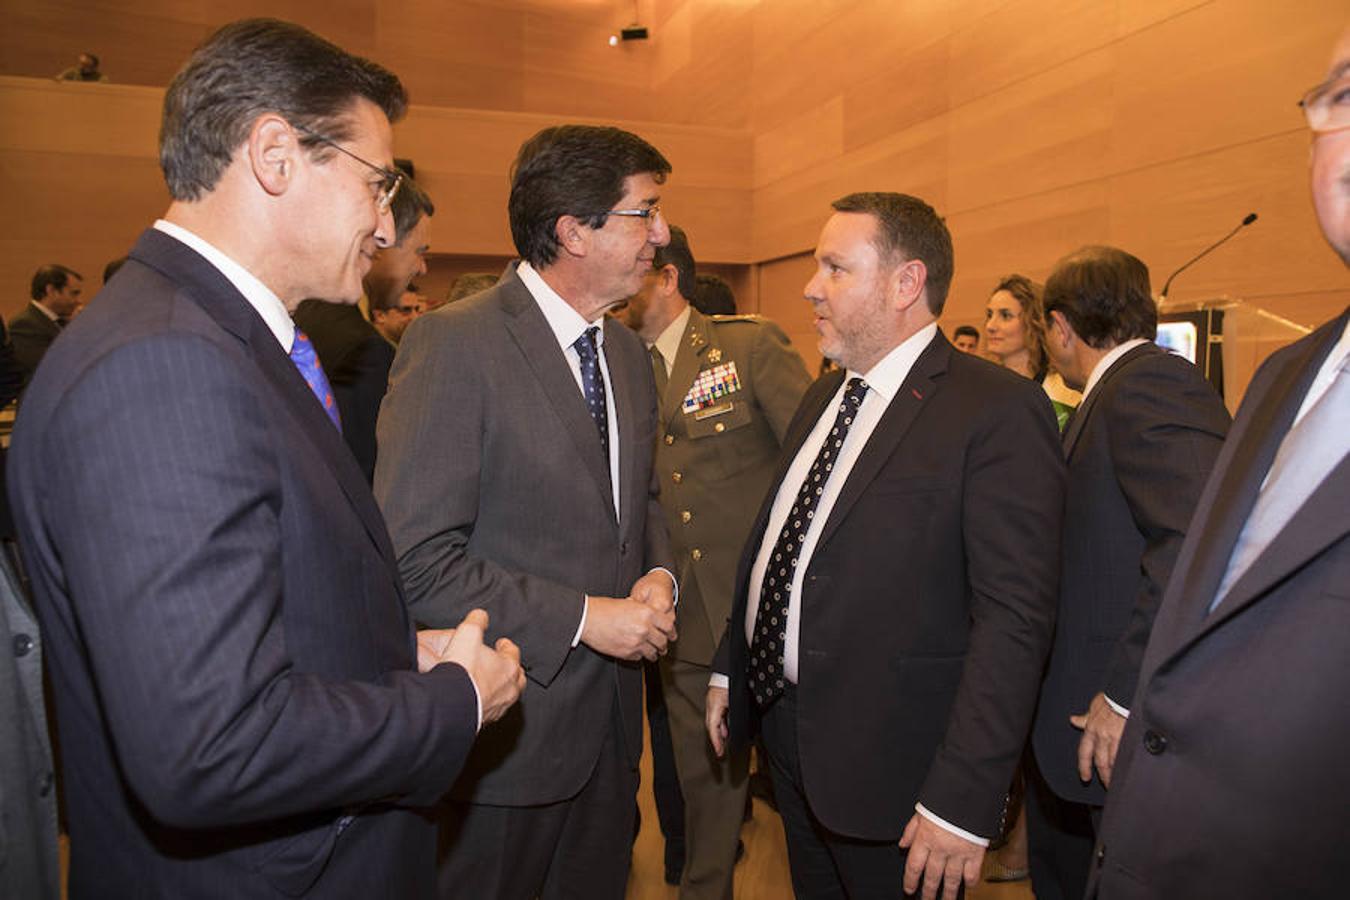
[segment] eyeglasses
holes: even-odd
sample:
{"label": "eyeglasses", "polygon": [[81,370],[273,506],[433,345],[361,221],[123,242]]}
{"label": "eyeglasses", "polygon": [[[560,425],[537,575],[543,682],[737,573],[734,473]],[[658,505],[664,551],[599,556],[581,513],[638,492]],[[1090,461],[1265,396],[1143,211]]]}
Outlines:
{"label": "eyeglasses", "polygon": [[589,214],[582,218],[596,217],[617,216],[637,218],[645,220],[648,227],[652,226],[654,220],[662,214],[659,204],[655,204],[649,207],[609,210],[597,213]]}
{"label": "eyeglasses", "polygon": [[1341,75],[1309,90],[1298,103],[1304,114],[1310,129],[1317,135],[1350,129],[1350,75]]}
{"label": "eyeglasses", "polygon": [[390,170],[372,163],[343,147],[339,143],[300,124],[291,123],[294,128],[313,139],[333,148],[379,174],[382,179],[377,189],[376,202],[378,212],[382,215],[387,213],[404,180],[404,175],[400,172]]}

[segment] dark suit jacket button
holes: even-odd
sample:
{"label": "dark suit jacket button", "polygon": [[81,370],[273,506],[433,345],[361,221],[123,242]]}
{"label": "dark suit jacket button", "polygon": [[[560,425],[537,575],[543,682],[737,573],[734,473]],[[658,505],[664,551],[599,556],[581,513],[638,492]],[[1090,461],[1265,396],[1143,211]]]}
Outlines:
{"label": "dark suit jacket button", "polygon": [[625,541],[620,544],[620,551],[621,555],[626,555],[628,551],[628,543]]}
{"label": "dark suit jacket button", "polygon": [[13,644],[14,652],[17,657],[21,657],[25,656],[31,651],[34,642],[31,636],[27,634],[20,633],[13,636]]}
{"label": "dark suit jacket button", "polygon": [[1096,861],[1098,866],[1101,866],[1104,862],[1106,852],[1104,844],[1100,844],[1097,849],[1095,856]]}
{"label": "dark suit jacket button", "polygon": [[1150,729],[1145,732],[1143,739],[1145,748],[1150,754],[1157,755],[1163,753],[1167,746],[1167,739],[1162,735]]}
{"label": "dark suit jacket button", "polygon": [[54,778],[52,772],[46,772],[41,778],[39,782],[39,795],[45,797],[50,793],[54,784]]}

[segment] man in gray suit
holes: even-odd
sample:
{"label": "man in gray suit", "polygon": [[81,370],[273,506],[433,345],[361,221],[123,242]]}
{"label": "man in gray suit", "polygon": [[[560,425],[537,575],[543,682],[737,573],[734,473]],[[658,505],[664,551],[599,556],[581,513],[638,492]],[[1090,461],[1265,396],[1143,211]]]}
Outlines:
{"label": "man in gray suit", "polygon": [[655,659],[675,636],[672,564],[651,461],[658,414],[650,360],[638,337],[603,314],[635,293],[668,235],[657,195],[670,165],[657,150],[635,135],[612,128],[562,126],[545,129],[523,144],[514,166],[508,215],[521,264],[492,289],[421,317],[404,334],[380,417],[376,494],[388,519],[414,619],[424,623],[454,623],[470,607],[489,611],[492,636],[508,636],[520,645],[528,679],[519,707],[480,740],[453,790],[443,819],[441,885],[444,896],[510,898],[556,897],[621,898],[625,890],[642,733],[640,659]]}
{"label": "man in gray suit", "polygon": [[[1143,900],[1186,897],[1261,898],[1345,897],[1344,853],[1349,836],[1350,783],[1344,776],[1346,743],[1350,740],[1350,708],[1345,695],[1346,660],[1350,658],[1350,416],[1350,313],[1349,309],[1311,335],[1272,355],[1254,376],[1192,520],[1152,630],[1114,768],[1089,883],[1089,896]],[[1312,192],[1322,230],[1343,261],[1350,265],[1350,75],[1350,34],[1343,33],[1328,79],[1305,94],[1302,102],[1312,133]]]}

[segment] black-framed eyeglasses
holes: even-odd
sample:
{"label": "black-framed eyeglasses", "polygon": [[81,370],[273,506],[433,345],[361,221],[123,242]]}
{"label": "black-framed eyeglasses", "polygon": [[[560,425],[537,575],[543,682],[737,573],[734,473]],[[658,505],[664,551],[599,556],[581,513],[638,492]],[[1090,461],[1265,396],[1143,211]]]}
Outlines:
{"label": "black-framed eyeglasses", "polygon": [[404,180],[403,174],[372,163],[342,146],[334,140],[297,123],[291,123],[294,128],[313,139],[335,149],[379,174],[382,178],[376,196],[377,209],[381,215],[387,213]]}
{"label": "black-framed eyeglasses", "polygon": [[1308,90],[1298,103],[1304,114],[1310,129],[1316,134],[1322,134],[1350,129],[1350,75],[1342,74]]}
{"label": "black-framed eyeglasses", "polygon": [[649,228],[661,214],[660,204],[654,204],[648,207],[608,210],[601,212],[588,214],[582,218],[614,216],[637,218],[644,220]]}

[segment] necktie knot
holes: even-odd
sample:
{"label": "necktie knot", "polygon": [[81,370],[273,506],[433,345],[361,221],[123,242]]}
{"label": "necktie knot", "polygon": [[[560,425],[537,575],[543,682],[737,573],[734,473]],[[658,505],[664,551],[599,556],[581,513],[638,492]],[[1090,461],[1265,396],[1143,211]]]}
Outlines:
{"label": "necktie knot", "polygon": [[590,326],[574,342],[572,346],[577,352],[583,362],[594,360],[598,360],[597,339],[599,330],[598,326]]}

